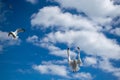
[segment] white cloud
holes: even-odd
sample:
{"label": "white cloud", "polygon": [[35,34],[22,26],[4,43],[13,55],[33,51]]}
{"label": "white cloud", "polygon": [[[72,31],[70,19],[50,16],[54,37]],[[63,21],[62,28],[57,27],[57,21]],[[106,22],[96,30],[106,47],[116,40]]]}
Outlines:
{"label": "white cloud", "polygon": [[42,61],[42,64],[38,65],[34,65],[32,66],[34,70],[35,70],[42,74],[57,75],[63,77],[65,77],[67,79],[75,79],[88,80],[92,80],[93,78],[91,74],[87,72],[82,72],[78,73],[70,74],[69,69],[68,71],[67,66],[61,65],[66,63],[66,60],[60,60],[54,61],[56,60],[52,61]]}
{"label": "white cloud", "polygon": [[[60,55],[55,52],[56,50],[59,51],[59,48],[54,47],[53,44],[60,43],[64,43],[68,45],[69,46],[75,46],[73,47],[79,46],[81,47],[83,51],[84,51],[88,54],[95,55],[103,57],[118,59],[119,59],[120,47],[117,43],[113,40],[108,39],[105,35],[98,31],[101,29],[93,22],[79,15],[80,16],[69,14],[71,13],[65,13],[61,11],[58,7],[45,7],[41,9],[40,9],[38,13],[33,15],[31,19],[31,22],[32,26],[41,27],[39,28],[43,28],[52,27],[50,28],[56,27],[59,31],[54,32],[50,32],[47,36],[42,39],[44,40],[41,40],[43,44],[40,45],[48,46],[45,48],[52,49],[54,51],[53,54],[56,53],[54,54]],[[105,45],[100,45],[103,44]],[[49,12],[49,16],[48,14]],[[109,56],[108,54],[109,52]]]}
{"label": "white cloud", "polygon": [[25,40],[30,43],[34,43],[34,45],[40,46],[40,42],[38,36],[34,35],[31,37],[29,37]]}
{"label": "white cloud", "polygon": [[120,79],[120,75],[119,77],[120,72],[120,68],[114,67],[111,62],[107,59],[103,59],[102,61],[99,61],[99,68],[106,72],[110,72],[111,73]]}
{"label": "white cloud", "polygon": [[96,62],[98,62],[96,58],[92,57],[85,57],[84,60],[84,65],[89,66],[91,66],[96,67],[98,63]]}
{"label": "white cloud", "polygon": [[[39,10],[38,13],[33,14],[31,18],[31,21],[32,27],[36,27],[45,29],[50,28],[54,30],[55,27],[55,31],[51,31],[50,33],[44,35],[46,36],[41,39],[36,36],[30,37],[29,36],[28,42],[30,42],[34,44],[35,45],[40,46],[46,48],[51,52],[49,53],[57,56],[64,57],[65,57],[66,49],[62,49],[55,45],[58,43],[64,44],[67,46],[75,47],[78,46],[88,55],[89,55],[93,56],[89,58],[87,57],[84,59],[88,62],[89,62],[88,66],[97,64],[99,68],[108,72],[113,72],[113,75],[119,75],[119,72],[115,71],[115,69],[118,70],[118,68],[113,67],[112,63],[111,65],[110,63],[108,67],[107,63],[104,68],[100,66],[103,65],[102,63],[96,63],[100,60],[95,59],[94,57],[98,56],[101,58],[113,59],[117,60],[120,59],[120,47],[118,43],[114,40],[108,38],[101,32],[99,31],[103,30],[102,27],[103,26],[99,26],[96,24],[100,24],[104,25],[106,30],[108,30],[112,29],[110,25],[111,24],[109,24],[113,17],[119,14],[119,11],[117,10],[118,12],[113,13],[117,8],[118,10],[119,6],[115,6],[108,0],[103,1],[99,0],[93,0],[93,2],[89,1],[86,1],[89,3],[84,2],[83,0],[79,0],[80,2],[82,1],[82,3],[79,3],[75,0],[59,0],[56,2],[61,2],[62,6],[64,7],[75,8],[79,11],[79,10],[85,12],[88,16],[88,17],[92,18],[92,20],[88,19],[87,18],[80,15],[73,15],[67,12],[63,12],[59,7],[45,7]],[[74,4],[72,5],[68,5],[72,3]],[[97,5],[93,5],[94,2]],[[81,5],[84,3],[86,5]],[[75,7],[70,7],[72,6],[77,6]],[[63,5],[64,4],[69,4],[67,5]],[[84,7],[79,7],[79,6],[83,6]],[[112,71],[109,70],[112,69]]]}
{"label": "white cloud", "polygon": [[[79,15],[73,15],[67,12],[65,12],[65,13],[61,11],[59,7],[55,6],[56,7],[45,7],[39,10],[39,12],[32,15],[31,20],[32,27],[33,26],[42,28],[44,25],[44,28],[52,27],[52,28],[54,27],[60,30],[64,30],[63,31],[67,29],[67,30],[71,29],[80,30],[78,29],[93,30],[95,31],[101,29],[100,27],[93,23],[89,20]],[[49,12],[49,16],[48,14]]]}
{"label": "white cloud", "polygon": [[78,73],[74,75],[75,80],[76,78],[82,80],[92,80],[93,78],[91,74],[90,73],[80,72],[82,73]]}
{"label": "white cloud", "polygon": [[[27,38],[27,42],[32,43],[37,46],[46,48],[47,49],[50,51],[50,54],[62,57],[67,57],[67,53],[66,49],[68,48],[64,49],[61,49],[58,47],[54,45],[54,42],[53,44],[48,42],[47,41],[49,40],[46,40],[47,38],[46,39],[42,40],[39,39],[38,36],[34,35],[32,36]],[[70,51],[70,53],[71,57],[75,57],[76,55],[76,53],[72,51]]]}
{"label": "white cloud", "polygon": [[[48,41],[49,39],[49,44],[50,42],[54,43],[58,42],[59,43],[64,43],[68,45],[76,47],[76,46],[80,46],[82,50],[86,52],[89,55],[95,55],[103,57],[111,58],[115,59],[119,59],[120,47],[114,40],[107,39],[102,33],[98,33],[98,32],[82,30],[83,31],[75,31],[71,30],[71,31],[62,32],[58,31],[54,33],[51,32],[51,33],[47,35],[47,38],[46,36],[44,41],[44,37],[43,40],[44,42],[46,39],[46,37]],[[105,45],[100,45],[103,44]],[[109,52],[109,56],[108,54]]]}
{"label": "white cloud", "polygon": [[33,68],[34,69],[38,71],[42,74],[48,74],[61,76],[65,77],[69,77],[66,75],[68,74],[66,70],[66,66],[61,65],[49,64],[50,65],[46,64],[42,64],[44,65],[34,65]]}
{"label": "white cloud", "polygon": [[[67,50],[65,49],[61,49],[53,45],[49,45],[48,49],[49,49],[51,54],[58,56],[65,57],[67,57]],[[71,51],[70,50],[70,54],[73,58],[74,57],[76,56],[75,52]]]}
{"label": "white cloud", "polygon": [[21,41],[20,39],[15,40],[15,39],[10,38],[12,37],[8,37],[8,33],[6,32],[4,32],[0,31],[0,51],[2,51],[4,47],[12,45],[19,45]]}
{"label": "white cloud", "polygon": [[25,1],[32,3],[30,4],[34,4],[38,3],[38,0],[27,0]]}
{"label": "white cloud", "polygon": [[116,35],[120,36],[120,28],[117,28],[110,30],[111,33]]}
{"label": "white cloud", "polygon": [[[120,10],[119,12],[120,6],[119,5],[115,5],[114,6],[113,1],[109,0],[94,0],[90,1],[86,0],[53,0],[61,4],[62,7],[67,8],[71,8],[75,9],[80,12],[82,11],[83,12],[89,17],[93,19],[95,21],[99,23],[100,22],[101,23],[105,23],[110,21],[110,19],[111,18],[117,15],[120,15]],[[108,16],[110,17],[109,19]]]}

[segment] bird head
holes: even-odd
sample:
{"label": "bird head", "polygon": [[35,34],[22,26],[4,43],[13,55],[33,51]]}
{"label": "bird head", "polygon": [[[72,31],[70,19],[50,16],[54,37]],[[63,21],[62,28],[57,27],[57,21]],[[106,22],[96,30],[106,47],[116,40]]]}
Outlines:
{"label": "bird head", "polygon": [[80,50],[79,46],[78,48],[77,46],[78,50]]}
{"label": "bird head", "polygon": [[67,48],[68,51],[70,48]]}

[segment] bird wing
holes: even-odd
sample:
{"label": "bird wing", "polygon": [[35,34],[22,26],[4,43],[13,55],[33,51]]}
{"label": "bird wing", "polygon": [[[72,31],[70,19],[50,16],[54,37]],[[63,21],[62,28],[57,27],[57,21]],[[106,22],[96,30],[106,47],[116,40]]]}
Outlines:
{"label": "bird wing", "polygon": [[9,36],[13,33],[9,32],[8,35]]}
{"label": "bird wing", "polygon": [[14,34],[11,32],[9,32],[8,35],[8,36],[12,35],[15,39],[16,38]]}
{"label": "bird wing", "polygon": [[25,29],[21,28],[18,29],[14,32],[20,33],[21,32],[25,32]]}

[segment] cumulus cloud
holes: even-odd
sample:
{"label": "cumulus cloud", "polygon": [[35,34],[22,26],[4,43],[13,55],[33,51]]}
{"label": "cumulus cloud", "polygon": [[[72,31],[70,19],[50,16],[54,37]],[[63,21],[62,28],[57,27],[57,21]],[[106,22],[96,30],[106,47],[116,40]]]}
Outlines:
{"label": "cumulus cloud", "polygon": [[[95,58],[94,57],[106,58],[107,59],[107,63],[110,59],[119,60],[120,58],[120,47],[115,40],[111,39],[110,39],[103,34],[105,33],[102,33],[103,27],[97,24],[101,24],[108,30],[112,29],[109,23],[111,22],[113,17],[117,16],[120,12],[117,9],[119,8],[118,4],[116,7],[110,0],[103,0],[105,1],[97,0],[93,0],[93,2],[89,1],[88,0],[86,4],[86,1],[79,0],[80,3],[77,2],[79,1],[73,0],[55,0],[60,3],[62,7],[69,8],[74,8],[78,10],[78,11],[82,11],[90,17],[92,19],[89,19],[83,16],[79,15],[74,15],[70,13],[62,11],[59,7],[54,6],[54,7],[48,6],[50,7],[45,7],[39,10],[38,13],[34,13],[31,17],[31,23],[32,27],[36,27],[42,29],[53,29],[53,31],[51,31],[47,34],[41,39],[37,36],[33,36],[28,38],[27,41],[34,44],[35,45],[46,48],[51,52],[49,53],[57,56],[64,57],[65,53],[66,53],[66,49],[62,49],[55,45],[58,43],[63,44],[67,45],[65,46],[70,46],[74,47],[78,46],[85,52],[86,56],[89,55],[93,57],[86,57],[85,59],[84,59],[86,63],[89,62],[88,66],[94,65],[98,65],[97,68],[99,68],[108,72],[112,72],[114,76],[115,75],[119,75],[119,72],[118,72],[113,69],[119,70],[119,69],[115,67],[109,62],[110,63],[108,67],[108,64],[105,65],[105,68],[101,67],[102,63],[101,62],[97,63],[98,61],[100,61]],[[112,69],[114,70],[110,71],[108,70]],[[92,76],[88,74],[87,74],[85,75]],[[71,52],[73,55],[74,53],[73,51],[73,53]],[[117,11],[114,13],[112,12]],[[77,75],[82,75],[80,74],[79,74]],[[89,77],[90,78],[92,79],[93,78]],[[92,4],[97,4],[95,5]],[[103,62],[104,64],[104,59]]]}
{"label": "cumulus cloud", "polygon": [[0,31],[0,51],[2,51],[4,47],[14,45],[19,45],[21,41],[20,39],[15,40],[15,39],[10,38],[12,37],[8,37],[8,33],[6,32]]}
{"label": "cumulus cloud", "polygon": [[91,66],[96,67],[97,63],[98,62],[96,58],[92,57],[85,57],[84,60],[84,65],[89,66]]}
{"label": "cumulus cloud", "polygon": [[90,73],[80,72],[82,73],[78,73],[74,75],[74,79],[75,78],[82,80],[92,80],[93,78],[91,74]]}
{"label": "cumulus cloud", "polygon": [[66,60],[60,60],[54,61],[56,60],[52,61],[43,61],[42,64],[38,65],[33,65],[32,68],[37,71],[41,74],[58,75],[57,76],[65,77],[67,79],[75,79],[88,80],[92,80],[93,78],[93,76],[89,73],[88,72],[84,72],[76,73],[71,75],[68,69],[66,68],[68,67],[60,64],[65,64],[66,62]]}
{"label": "cumulus cloud", "polygon": [[38,71],[42,74],[48,74],[61,76],[65,77],[69,77],[67,75],[66,66],[61,65],[49,64],[50,65],[46,64],[42,64],[44,65],[34,65],[33,68],[34,69]]}
{"label": "cumulus cloud", "polygon": [[109,19],[118,15],[120,15],[120,11],[117,9],[120,9],[120,6],[119,5],[115,5],[112,3],[115,3],[111,0],[95,0],[91,1],[83,0],[53,0],[55,1],[59,3],[60,3],[61,6],[65,8],[71,8],[75,9],[80,12],[84,12],[87,16],[91,18],[95,21],[99,23],[99,22],[103,24],[104,23],[108,22],[112,19]]}
{"label": "cumulus cloud", "polygon": [[[94,23],[87,19],[82,17],[82,16],[73,15],[69,13],[65,13],[60,10],[59,7],[45,7],[41,9],[40,9],[38,13],[33,15],[31,19],[31,22],[32,26],[43,28],[52,27],[57,27],[60,31],[62,27],[62,31],[64,31],[65,32],[58,31],[49,33],[42,41],[45,42],[42,44],[46,46],[51,42],[54,43],[60,42],[58,43],[64,43],[71,46],[80,46],[86,53],[94,55],[95,54],[99,56],[106,57],[110,58],[119,59],[120,48],[114,40],[112,40],[108,39],[105,35],[98,31],[101,29]],[[53,46],[51,46],[47,48],[52,48],[53,50]],[[56,48],[54,47],[54,50],[58,49]],[[47,43],[48,44],[44,44],[46,41]],[[101,44],[105,44],[106,45],[101,45]],[[49,12],[49,16],[48,14]],[[109,52],[109,56],[108,54]],[[93,45],[94,44],[96,45]]]}
{"label": "cumulus cloud", "polygon": [[[90,31],[76,31],[70,30],[72,31],[68,31],[64,32],[65,33],[59,31],[54,33],[51,32],[51,33],[46,36],[48,37],[44,37],[51,42],[56,43],[54,42],[65,43],[68,45],[75,46],[80,46],[82,50],[86,52],[89,55],[95,55],[103,57],[111,58],[115,59],[119,59],[118,55],[119,57],[120,55],[119,56],[120,50],[120,46],[118,45],[117,44],[114,40],[111,40],[107,38],[101,33]],[[100,45],[103,44],[105,45]]]}
{"label": "cumulus cloud", "polygon": [[[61,11],[59,7],[55,6],[56,7],[45,7],[39,10],[39,12],[32,15],[31,20],[31,25],[33,26],[42,28],[44,25],[44,28],[52,27],[53,29],[53,27],[56,28],[57,26],[57,29],[61,30],[72,29],[77,30],[81,29],[90,30],[95,30],[99,29],[97,30],[101,29],[100,27],[93,23],[89,20],[79,15],[73,15],[67,12],[65,13]],[[48,14],[49,12],[49,16]]]}

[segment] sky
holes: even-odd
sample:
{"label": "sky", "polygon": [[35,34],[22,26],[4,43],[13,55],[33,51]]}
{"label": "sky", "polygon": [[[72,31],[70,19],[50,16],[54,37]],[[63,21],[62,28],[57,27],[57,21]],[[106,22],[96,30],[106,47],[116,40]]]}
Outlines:
{"label": "sky", "polygon": [[[0,0],[0,80],[120,80],[120,0],[63,0]],[[80,56],[83,64],[80,68],[80,70],[76,72],[72,72],[72,71],[68,63],[67,56],[67,50],[68,46],[70,49],[70,55],[73,60],[77,57],[77,47],[80,47],[81,51],[80,52]],[[18,28],[24,28],[25,32],[19,34],[19,39],[13,39],[11,35],[8,38],[8,34],[10,31],[14,31]]]}

